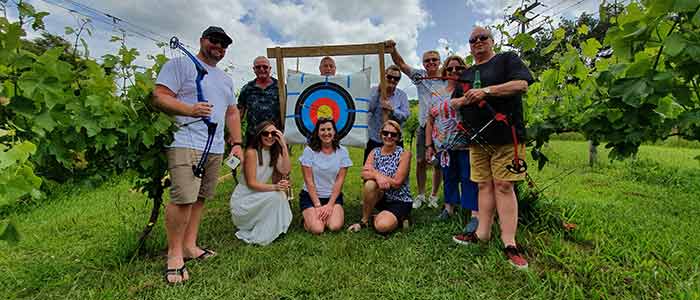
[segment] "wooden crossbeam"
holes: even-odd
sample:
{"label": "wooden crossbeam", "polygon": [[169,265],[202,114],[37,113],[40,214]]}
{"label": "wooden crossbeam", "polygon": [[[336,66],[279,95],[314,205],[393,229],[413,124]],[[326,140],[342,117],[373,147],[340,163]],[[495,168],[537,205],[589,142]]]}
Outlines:
{"label": "wooden crossbeam", "polygon": [[[379,62],[380,84],[380,98],[385,100],[386,96],[385,62],[384,57],[385,54],[391,53],[392,48],[388,47],[382,42],[378,43],[356,44],[293,47],[281,47],[267,48],[267,57],[276,60],[280,106],[280,111],[282,123],[280,125],[283,129],[285,124],[286,104],[286,80],[284,74],[284,58],[312,57],[331,56],[366,55],[378,55]],[[385,112],[381,118],[385,120],[389,117]]]}
{"label": "wooden crossbeam", "polygon": [[278,54],[277,49],[280,49],[281,54],[284,58],[307,57],[336,56],[361,55],[378,54],[378,49],[383,48],[385,53],[389,53],[391,49],[382,43],[353,44],[341,45],[308,46],[300,47],[283,47],[267,48],[267,56],[270,58],[276,58]]}

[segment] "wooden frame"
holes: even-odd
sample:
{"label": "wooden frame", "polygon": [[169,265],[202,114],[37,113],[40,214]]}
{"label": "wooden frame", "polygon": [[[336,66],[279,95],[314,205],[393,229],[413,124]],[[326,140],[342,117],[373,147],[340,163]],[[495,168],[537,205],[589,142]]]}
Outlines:
{"label": "wooden frame", "polygon": [[[377,54],[379,59],[380,89],[381,99],[386,99],[386,90],[385,67],[384,54],[389,53],[393,50],[384,44],[384,42],[378,43],[356,44],[317,46],[293,47],[281,47],[267,48],[267,54],[268,58],[275,58],[277,69],[281,120],[283,123],[279,125],[284,129],[286,109],[286,82],[284,70],[284,58],[307,57],[337,56],[360,55],[370,55]],[[384,112],[383,120],[387,119],[388,115]]]}

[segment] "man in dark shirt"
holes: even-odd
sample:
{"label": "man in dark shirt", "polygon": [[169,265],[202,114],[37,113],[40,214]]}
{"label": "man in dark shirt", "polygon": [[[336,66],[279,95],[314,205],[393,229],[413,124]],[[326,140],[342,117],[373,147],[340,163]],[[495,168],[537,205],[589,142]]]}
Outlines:
{"label": "man in dark shirt", "polygon": [[259,56],[254,59],[253,68],[256,78],[244,85],[240,92],[238,100],[238,107],[242,120],[245,116],[246,126],[245,140],[254,135],[253,131],[256,125],[267,120],[274,122],[277,128],[281,128],[282,124],[280,113],[280,106],[278,84],[278,80],[270,76],[271,68],[269,60],[263,56]]}
{"label": "man in dark shirt", "polygon": [[525,173],[516,174],[508,171],[506,167],[514,157],[515,148],[523,145],[525,134],[523,119],[522,96],[534,79],[522,61],[515,53],[507,52],[496,54],[493,49],[494,41],[490,30],[476,26],[469,37],[470,49],[476,63],[464,72],[460,79],[475,83],[475,75],[478,71],[480,75],[481,88],[472,88],[464,92],[459,84],[450,103],[455,107],[460,107],[465,127],[481,128],[494,118],[493,113],[485,107],[479,107],[479,102],[485,100],[495,111],[506,115],[509,123],[515,125],[519,145],[514,145],[511,127],[505,123],[495,121],[483,130],[476,139],[480,142],[470,145],[471,180],[478,183],[479,188],[478,201],[480,222],[476,233],[454,236],[453,240],[459,243],[471,243],[490,239],[494,211],[497,207],[501,230],[501,238],[505,246],[505,252],[511,264],[518,268],[526,268],[528,264],[518,248],[515,240],[518,218],[517,200],[514,190],[514,183],[525,179]]}

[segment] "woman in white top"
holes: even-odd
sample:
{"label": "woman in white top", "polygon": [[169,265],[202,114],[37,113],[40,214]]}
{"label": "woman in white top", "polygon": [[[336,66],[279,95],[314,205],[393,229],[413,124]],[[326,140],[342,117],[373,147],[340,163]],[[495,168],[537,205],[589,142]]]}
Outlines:
{"label": "woman in white top", "polygon": [[347,149],[339,144],[335,122],[329,118],[321,118],[317,122],[309,142],[299,160],[301,164],[304,181],[304,187],[300,194],[300,207],[303,213],[305,229],[314,234],[321,234],[326,227],[331,231],[338,231],[343,227],[344,221],[343,199],[342,188],[348,167],[353,166]]}
{"label": "woman in white top", "polygon": [[287,146],[281,132],[270,122],[264,122],[256,127],[255,138],[250,139],[244,154],[243,167],[243,180],[240,180],[230,199],[230,207],[233,221],[238,229],[236,236],[247,243],[266,245],[272,242],[281,234],[287,231],[292,219],[291,209],[285,193],[289,187],[289,180],[281,180],[269,184],[271,178],[281,178],[272,174],[283,175],[289,174],[291,167]]}

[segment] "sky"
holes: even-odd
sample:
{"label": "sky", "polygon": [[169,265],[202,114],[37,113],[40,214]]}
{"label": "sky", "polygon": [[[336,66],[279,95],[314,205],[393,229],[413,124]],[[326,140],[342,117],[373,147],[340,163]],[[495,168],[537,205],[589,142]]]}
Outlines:
{"label": "sky", "polygon": [[[156,47],[156,41],[166,41],[172,36],[176,36],[194,51],[202,31],[211,25],[221,26],[235,41],[229,48],[223,61],[219,63],[232,77],[237,88],[254,78],[251,66],[255,56],[266,55],[267,47],[304,46],[357,43],[374,43],[392,39],[396,41],[398,50],[408,64],[420,68],[420,55],[426,50],[438,50],[444,58],[448,51],[464,56],[469,53],[468,36],[474,25],[486,26],[500,23],[519,6],[535,2],[531,0],[275,0],[201,0],[197,1],[179,0],[25,0],[39,10],[51,13],[45,19],[47,32],[62,35],[71,41],[76,38],[65,34],[65,26],[77,27],[79,20],[88,16],[91,35],[84,37],[90,49],[90,56],[98,58],[107,53],[115,53],[120,45],[109,41],[112,36],[126,32],[126,45],[139,50],[141,55],[136,63],[146,66],[150,65],[146,55],[163,53],[170,57],[180,56],[176,51]],[[600,0],[538,0],[542,4],[531,11],[530,17],[538,16],[532,23],[544,22],[547,15],[556,20],[560,18],[574,18],[584,12],[597,13]],[[363,65],[363,56],[336,57],[338,74],[361,71]],[[298,60],[299,71],[317,73],[320,58],[303,58]],[[412,98],[416,97],[415,87],[405,77],[398,85]],[[378,60],[376,55],[364,56],[364,64],[377,70]],[[285,59],[285,68],[297,69],[297,59]],[[8,17],[16,17],[16,8],[8,7]],[[378,70],[372,74],[372,82],[377,82]],[[387,55],[386,62],[391,64],[391,58]],[[37,33],[30,33],[29,37],[37,36]]]}

